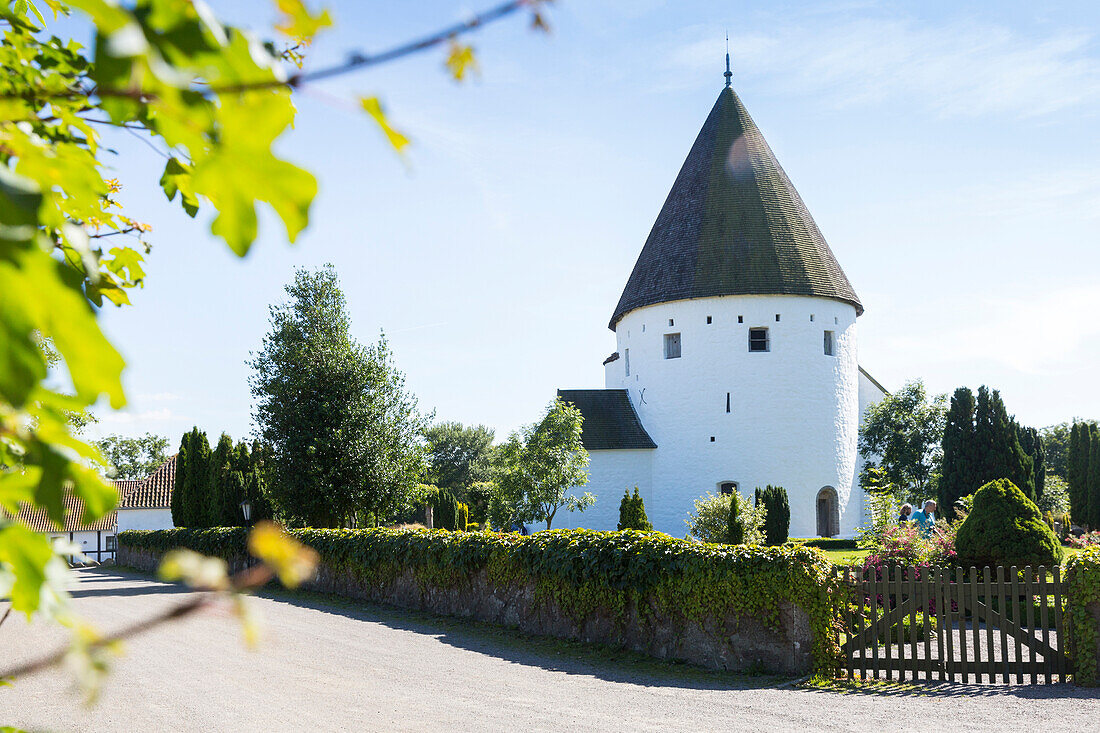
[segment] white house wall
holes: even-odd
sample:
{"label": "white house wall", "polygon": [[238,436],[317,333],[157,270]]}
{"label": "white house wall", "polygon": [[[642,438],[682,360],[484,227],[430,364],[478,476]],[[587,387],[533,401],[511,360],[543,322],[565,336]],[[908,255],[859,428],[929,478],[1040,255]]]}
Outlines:
{"label": "white house wall", "polygon": [[156,509],[119,509],[117,513],[118,519],[118,531],[135,530],[149,530],[170,529],[174,527],[170,508],[160,508]]}
{"label": "white house wall", "polygon": [[[756,486],[781,485],[787,490],[791,508],[791,536],[816,536],[816,497],[823,486],[835,488],[839,500],[841,537],[853,534],[861,519],[862,499],[853,492],[857,470],[857,433],[860,410],[855,307],[835,300],[797,296],[729,296],[662,303],[628,312],[616,325],[616,344],[620,357],[606,366],[606,388],[626,388],[644,427],[659,447],[651,455],[651,489],[645,503],[654,528],[681,537],[685,519],[694,499],[728,481],[738,482],[741,493],[751,497]],[[748,351],[749,328],[768,328],[770,347],[765,353]],[[681,358],[664,359],[664,335],[681,333]],[[834,356],[824,355],[824,330],[834,331]],[[618,509],[618,499],[606,502],[601,512]],[[625,373],[629,348],[630,374]]]}
{"label": "white house wall", "polygon": [[[624,490],[631,490],[637,486],[648,509],[652,500],[652,458],[656,450],[600,450],[589,452],[588,485],[574,489],[579,494],[587,491],[597,496],[597,502],[582,513],[559,510],[552,526],[556,528],[587,528],[601,530],[616,530],[619,518],[619,507]],[[532,527],[538,529],[546,526],[537,524]]]}

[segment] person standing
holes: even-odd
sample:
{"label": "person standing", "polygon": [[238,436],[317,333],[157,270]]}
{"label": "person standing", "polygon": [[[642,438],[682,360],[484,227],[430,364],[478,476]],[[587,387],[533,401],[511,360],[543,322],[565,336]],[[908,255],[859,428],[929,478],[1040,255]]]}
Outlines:
{"label": "person standing", "polygon": [[918,511],[912,513],[911,518],[917,525],[918,529],[922,536],[928,537],[934,532],[936,525],[936,518],[935,513],[937,509],[937,505],[934,500],[929,499],[924,502],[922,510]]}
{"label": "person standing", "polygon": [[898,517],[898,524],[904,524],[910,521],[913,510],[912,505],[908,503],[904,503],[900,509],[900,513]]}

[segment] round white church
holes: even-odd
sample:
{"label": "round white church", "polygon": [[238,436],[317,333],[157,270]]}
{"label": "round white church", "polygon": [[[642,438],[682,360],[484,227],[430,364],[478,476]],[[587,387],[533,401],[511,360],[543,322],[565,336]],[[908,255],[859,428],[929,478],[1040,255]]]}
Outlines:
{"label": "round white church", "polygon": [[610,321],[617,348],[605,361],[605,390],[559,390],[559,396],[579,408],[584,417],[583,442],[590,455],[588,490],[599,498],[587,512],[560,516],[560,526],[615,530],[623,490],[638,486],[655,529],[680,537],[686,533],[685,519],[702,494],[738,491],[751,498],[755,488],[778,484],[789,493],[792,537],[853,536],[866,510],[858,479],[862,464],[856,446],[862,412],[886,393],[857,363],[857,318],[864,308],[800,197],[733,89],[727,82],[691,148],[641,252]]}

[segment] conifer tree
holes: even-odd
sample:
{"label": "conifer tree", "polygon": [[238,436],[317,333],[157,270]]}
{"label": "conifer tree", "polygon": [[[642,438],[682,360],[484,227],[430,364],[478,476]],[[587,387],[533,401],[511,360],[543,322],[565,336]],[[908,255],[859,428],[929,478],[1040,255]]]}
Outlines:
{"label": "conifer tree", "polygon": [[209,444],[205,433],[194,427],[185,439],[187,443],[187,461],[182,484],[177,478],[177,487],[183,489],[184,495],[181,499],[185,524],[180,526],[195,527],[206,527],[206,498],[209,494],[209,473],[210,451]]}
{"label": "conifer tree", "polygon": [[728,543],[737,545],[744,543],[744,526],[738,515],[739,505],[738,496],[736,490],[731,496],[727,534],[727,539]]}
{"label": "conifer tree", "polygon": [[761,498],[761,502],[765,509],[764,523],[765,543],[770,546],[778,546],[786,543],[789,538],[790,510],[787,492],[783,487],[769,485],[762,492],[758,487],[757,491]]}
{"label": "conifer tree", "polygon": [[1100,433],[1094,424],[1088,431],[1090,440],[1089,465],[1087,480],[1087,504],[1084,510],[1086,516],[1080,521],[1087,521],[1090,530],[1100,530]]}
{"label": "conifer tree", "polygon": [[636,485],[632,497],[629,490],[624,490],[624,496],[620,504],[620,516],[617,530],[632,529],[646,531],[651,531],[653,528],[646,514],[644,502]]}
{"label": "conifer tree", "polygon": [[938,504],[946,516],[951,516],[957,501],[977,488],[974,430],[975,401],[972,391],[966,387],[959,387],[953,394],[947,415],[942,444],[943,454],[938,496]]}
{"label": "conifer tree", "polygon": [[754,507],[759,507],[763,500],[763,490],[759,487],[755,487]]}
{"label": "conifer tree", "polygon": [[1087,464],[1088,446],[1086,442],[1088,435],[1086,424],[1074,422],[1071,429],[1067,457],[1067,478],[1071,518],[1079,522],[1083,520],[1087,500],[1085,472],[1083,468]]}
{"label": "conifer tree", "polygon": [[173,526],[178,527],[188,527],[188,519],[185,515],[184,505],[186,496],[185,478],[188,465],[189,447],[189,439],[190,433],[185,433],[182,438],[177,457],[175,484],[173,488],[170,501]]}
{"label": "conifer tree", "polygon": [[229,490],[230,461],[233,450],[233,443],[231,437],[223,432],[216,447],[211,454],[208,463],[208,481],[206,494],[203,498],[203,512],[204,526],[210,527],[217,526],[228,526],[224,523],[229,519],[225,515],[223,497]]}
{"label": "conifer tree", "polygon": [[1038,430],[1032,427],[1026,427],[1018,426],[1018,438],[1022,449],[1032,460],[1032,483],[1036,497],[1036,502],[1043,497],[1045,486],[1046,464],[1046,453],[1044,444]]}

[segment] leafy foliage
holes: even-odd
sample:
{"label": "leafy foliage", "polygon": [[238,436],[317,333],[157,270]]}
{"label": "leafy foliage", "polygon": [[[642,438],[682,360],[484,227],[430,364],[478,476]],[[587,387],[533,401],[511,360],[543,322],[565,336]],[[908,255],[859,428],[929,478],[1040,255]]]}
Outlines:
{"label": "leafy foliage", "polygon": [[[273,154],[272,145],[294,119],[289,89],[279,84],[277,55],[236,29],[224,26],[191,3],[145,0],[125,5],[89,0],[70,3],[96,30],[93,50],[49,33],[46,19],[31,2],[5,3],[0,61],[6,71],[0,78],[0,426],[0,506],[13,513],[23,501],[42,507],[59,524],[64,518],[63,492],[71,490],[84,501],[86,522],[100,517],[117,503],[116,491],[91,467],[103,461],[99,451],[73,435],[69,418],[102,399],[115,409],[126,404],[120,378],[123,360],[98,327],[94,307],[129,304],[128,290],[143,285],[146,225],[124,214],[117,197],[120,187],[107,170],[113,150],[102,144],[101,131],[112,127],[142,130],[170,151],[161,187],[193,217],[204,198],[217,210],[212,232],[242,254],[256,237],[255,203],[270,202],[292,239],[306,223],[316,184],[310,175]],[[5,563],[0,572],[16,574],[19,587],[40,587],[51,553],[47,537],[14,530],[4,536]],[[48,342],[60,357],[58,383],[72,385],[71,395],[46,387]],[[27,592],[11,597],[18,611],[39,608],[38,594]],[[247,92],[228,89],[243,82],[276,85]],[[70,12],[68,3],[49,1],[55,19]],[[63,35],[82,35],[78,27]]]}
{"label": "leafy foliage", "polygon": [[404,375],[396,369],[385,337],[366,349],[352,339],[345,299],[332,266],[314,271],[298,270],[294,282],[285,288],[290,300],[270,308],[271,329],[264,339],[263,350],[252,358],[251,388],[256,402],[253,415],[262,439],[271,448],[268,494],[277,512],[288,524],[322,527],[354,526],[366,523],[369,518],[396,515],[424,472],[424,459],[419,439],[426,427],[414,397],[404,389]]}
{"label": "leafy foliage", "polygon": [[924,496],[928,490],[934,473],[939,464],[942,453],[941,445],[946,417],[946,396],[939,395],[929,399],[922,380],[913,380],[869,407],[859,428],[859,448],[861,456],[872,464],[881,467],[886,481],[902,488],[906,495],[912,497]]}
{"label": "leafy foliage", "polygon": [[624,495],[620,503],[619,521],[617,527],[618,531],[628,529],[643,531],[652,531],[653,527],[647,516],[644,505],[644,501],[636,485],[632,497],[629,490],[624,490]]}
{"label": "leafy foliage", "polygon": [[146,477],[162,464],[167,458],[168,439],[162,436],[147,433],[143,436],[135,438],[119,435],[110,435],[96,442],[96,446],[108,464],[108,475],[114,479],[140,479]]}
{"label": "leafy foliage", "polygon": [[1061,562],[1064,552],[1058,539],[1044,520],[1037,506],[1017,487],[1008,479],[998,479],[983,485],[974,495],[973,507],[958,530],[956,545],[959,561],[966,565],[982,566],[1015,565],[1019,567],[1044,565],[1050,567]]}
{"label": "leafy foliage", "polygon": [[[619,623],[627,623],[634,608],[700,621],[711,617],[720,609],[729,609],[743,618],[755,618],[778,629],[781,603],[794,603],[809,616],[815,672],[833,673],[839,654],[835,624],[841,596],[831,565],[818,550],[793,547],[769,548],[691,543],[654,532],[623,531],[555,530],[530,535],[391,529],[358,530],[290,529],[290,536],[316,551],[324,568],[350,573],[377,588],[404,570],[412,570],[425,589],[459,587],[483,569],[495,586],[533,583],[537,598],[553,602],[580,623],[596,609],[609,613]],[[228,559],[244,555],[245,532],[239,529],[130,531],[120,534],[120,546],[159,554],[180,547]]]}
{"label": "leafy foliage", "polygon": [[710,492],[694,501],[694,512],[689,513],[686,523],[691,537],[703,542],[714,543],[725,543],[729,542],[730,506],[735,497],[738,503],[737,516],[743,531],[742,541],[748,545],[761,545],[764,539],[763,530],[765,511],[764,507],[755,507],[753,503],[735,491],[733,494],[723,494],[715,495]]}
{"label": "leafy foliage", "polygon": [[1071,654],[1074,664],[1074,681],[1080,685],[1096,686],[1100,681],[1097,650],[1100,643],[1100,625],[1091,609],[1100,603],[1100,545],[1084,549],[1066,562],[1066,577],[1067,593],[1066,608],[1070,629]]}
{"label": "leafy foliage", "polygon": [[[545,521],[548,530],[558,510],[564,508],[568,511],[582,511],[595,502],[595,496],[587,492],[578,496],[570,490],[587,484],[588,454],[581,441],[583,417],[577,407],[556,398],[548,407],[541,421],[512,434],[499,453],[501,472],[498,482],[498,516],[491,516],[494,525],[508,527],[514,521]],[[505,514],[510,515],[510,520],[497,525],[497,519],[506,520]]]}
{"label": "leafy foliage", "polygon": [[466,426],[458,422],[441,422],[426,429],[425,438],[427,443],[428,477],[429,483],[449,490],[461,497],[466,497],[469,487],[475,483],[488,481],[491,477],[492,444],[495,431],[483,425]]}

